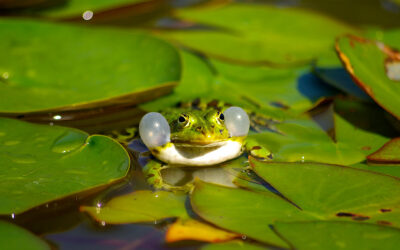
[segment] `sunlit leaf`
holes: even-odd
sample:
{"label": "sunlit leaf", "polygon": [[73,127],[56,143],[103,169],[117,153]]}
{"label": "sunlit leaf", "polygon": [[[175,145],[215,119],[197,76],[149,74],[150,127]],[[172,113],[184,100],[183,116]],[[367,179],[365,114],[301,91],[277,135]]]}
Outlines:
{"label": "sunlit leaf", "polygon": [[[234,250],[239,249],[254,250],[269,249],[264,246],[262,246],[245,242],[241,241],[233,241],[229,242],[213,244],[209,244],[201,248],[203,250]],[[273,249],[275,248],[270,248]]]}
{"label": "sunlit leaf", "polygon": [[143,191],[138,191],[125,195],[113,198],[109,202],[95,206],[82,206],[81,211],[88,213],[97,220],[100,221],[111,224],[131,223],[144,222],[149,222],[153,223],[156,221],[168,218],[173,218],[177,217],[184,218],[188,217],[185,206],[186,195],[164,191],[159,191],[153,192],[149,190],[141,190]]}
{"label": "sunlit leaf", "polygon": [[264,163],[251,158],[251,163],[254,171],[262,178],[270,184],[287,198],[296,204],[306,213],[313,214],[316,218],[321,219],[356,221],[389,225],[400,227],[400,179],[389,176],[342,166],[318,164],[306,163]]}
{"label": "sunlit leaf", "polygon": [[383,226],[344,222],[320,221],[316,221],[312,222],[282,223],[274,224],[274,229],[293,246],[297,249],[350,249],[396,249],[400,243],[400,230],[398,229]]}
{"label": "sunlit leaf", "polygon": [[398,108],[400,105],[400,100],[398,97],[400,93],[400,86],[397,81],[400,81],[400,54],[396,51],[379,42],[376,42],[353,36],[344,36],[337,41],[336,48],[342,61],[356,83],[376,102],[387,111],[400,120],[400,112]]}
{"label": "sunlit leaf", "polygon": [[274,6],[237,3],[227,5],[204,8],[195,7],[178,10],[174,13],[179,18],[211,27],[211,29],[198,29],[179,31],[170,31],[162,32],[161,36],[202,52],[209,56],[226,60],[247,63],[284,64],[309,62],[322,54],[329,52],[337,35],[354,31],[350,27],[318,14],[298,9],[281,8]]}
{"label": "sunlit leaf", "polygon": [[179,219],[169,227],[166,236],[166,242],[170,242],[168,243],[184,240],[193,240],[209,242],[218,242],[231,240],[235,238],[240,238],[241,235],[223,230],[193,219]]}
{"label": "sunlit leaf", "polygon": [[49,250],[50,246],[45,243],[45,242],[28,231],[22,228],[10,223],[4,221],[0,221],[0,249],[17,250],[23,249],[42,250]]}
{"label": "sunlit leaf", "polygon": [[2,55],[0,61],[0,113],[22,113],[47,110],[66,110],[98,107],[120,104],[133,105],[156,98],[171,91],[180,77],[180,59],[176,50],[164,42],[146,35],[133,32],[112,29],[79,27],[70,25],[39,22],[30,20],[0,19],[0,50]]}
{"label": "sunlit leaf", "polygon": [[351,165],[351,167],[357,168],[359,169],[366,170],[370,171],[384,174],[400,178],[400,166],[398,165],[387,165],[389,164],[381,165],[371,165],[359,163],[360,164]]}
{"label": "sunlit leaf", "polygon": [[129,168],[130,161],[127,152],[117,143],[108,137],[97,135],[90,136],[82,131],[64,127],[38,125],[0,117],[0,176],[2,181],[0,185],[0,214],[21,213],[33,207],[86,190],[109,185],[125,176]]}

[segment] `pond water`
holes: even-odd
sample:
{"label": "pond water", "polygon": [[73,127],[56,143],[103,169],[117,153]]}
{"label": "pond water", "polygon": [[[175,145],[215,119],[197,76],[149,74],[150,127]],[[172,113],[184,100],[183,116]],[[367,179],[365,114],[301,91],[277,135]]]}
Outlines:
{"label": "pond water", "polygon": [[[189,240],[172,243],[165,243],[165,236],[168,228],[173,220],[161,220],[148,223],[113,225],[100,221],[96,221],[87,214],[80,212],[80,207],[84,205],[103,204],[115,197],[138,190],[152,190],[146,182],[137,159],[138,154],[132,153],[132,161],[128,176],[114,185],[85,192],[46,204],[17,215],[3,216],[5,220],[14,222],[41,237],[53,248],[58,249],[196,249],[206,246],[207,243]],[[170,91],[171,87],[166,86],[162,87],[156,85],[163,81],[168,81],[176,75],[175,69],[166,70],[172,75],[165,74],[158,79],[151,77],[159,72],[148,70],[151,66],[153,60],[157,60],[157,53],[153,58],[149,59],[148,66],[141,68],[141,72],[148,72],[149,80],[155,87],[160,87],[141,98],[136,96],[138,103],[123,103],[112,106],[99,102],[97,106],[85,106],[87,100],[77,100],[75,104],[83,105],[83,110],[79,111],[66,109],[54,112],[35,112],[28,114],[21,112],[16,112],[9,114],[0,110],[0,114],[27,121],[55,125],[61,125],[79,128],[91,134],[98,133],[117,138],[116,134],[125,141],[129,141],[133,136],[137,136],[136,130],[127,131],[123,128],[138,124],[140,117],[148,111],[162,108],[170,104],[172,100],[163,100],[156,104],[152,103],[138,107],[140,103],[159,97]],[[325,16],[332,20],[352,26],[357,30],[364,29],[368,32],[377,34],[385,28],[398,28],[400,24],[400,3],[395,0],[358,0],[354,1],[338,0],[323,1],[311,0],[263,0],[243,1],[236,2],[259,6],[274,6],[281,10],[287,10],[296,9],[305,10]],[[91,27],[116,27],[128,30],[136,28],[147,30],[167,31],[178,28],[196,30],[205,27],[210,28],[209,24],[185,22],[179,21],[173,15],[174,11],[187,7],[201,5],[203,1],[196,0],[189,1],[177,0],[175,1],[149,1],[142,3],[118,6],[108,5],[105,11],[94,12],[93,16],[86,14],[82,20],[81,15],[68,15],[61,17],[62,22],[79,24]],[[206,59],[209,55],[225,62],[239,64],[243,63],[244,67],[258,67],[260,60],[248,63],[246,55],[242,56],[237,47],[233,47],[232,52],[234,58],[225,58],[217,54],[213,48],[209,49],[200,42],[194,50],[205,48],[205,53],[182,54],[185,59],[204,58],[214,72],[208,73],[204,66],[194,60],[199,66],[199,79],[194,79],[200,83],[204,80],[200,77],[206,75],[219,87],[212,89],[229,98],[231,89],[251,92],[249,100],[241,100],[237,102],[261,102],[263,97],[259,95],[263,90],[252,84],[252,80],[262,78],[264,73],[253,72],[248,68],[239,68],[233,69],[213,59]],[[268,108],[260,108],[261,112],[271,112],[275,116],[272,120],[281,115],[280,111],[290,109],[291,105],[297,107],[292,115],[297,115],[311,109],[313,116],[316,125],[307,125],[309,121],[304,119],[293,123],[294,128],[286,127],[281,128],[260,126],[262,130],[277,131],[281,134],[287,134],[287,131],[299,131],[296,126],[303,128],[306,134],[307,128],[321,127],[330,137],[334,137],[333,110],[328,100],[324,106],[324,101],[317,98],[322,92],[328,96],[334,96],[339,91],[332,87],[310,91],[310,86],[321,81],[309,75],[303,91],[299,85],[296,91],[305,93],[300,97],[291,95],[292,91],[289,84],[283,83],[280,89],[271,91],[272,95],[289,97],[294,101],[285,103],[268,100],[268,105],[281,110],[276,114]],[[62,12],[53,14],[50,9],[57,8],[62,9],[66,1],[58,1],[59,6],[48,6],[50,1],[24,1],[21,5],[8,1],[0,1],[0,15],[4,18],[9,18],[17,16],[40,18],[50,22],[58,21],[56,15],[64,15]],[[278,84],[286,76],[284,70],[287,65],[296,65],[302,61],[308,61],[313,56],[308,56],[306,52],[299,52],[299,58],[292,58],[282,53],[276,53],[276,64],[269,62],[274,66],[278,65],[277,70],[270,79],[277,79]],[[124,81],[124,64],[116,69],[110,68],[104,69],[104,75],[95,80],[100,82],[102,78],[106,78],[110,74],[123,75],[117,80]],[[361,154],[363,160],[342,160],[337,157],[333,160],[324,163],[351,165],[365,161],[365,155]],[[378,134],[389,138],[399,134],[391,127],[388,131],[384,124]],[[289,155],[295,155],[297,149],[286,148],[282,154],[276,156],[283,159]],[[355,109],[358,113],[358,106],[343,102],[337,106],[343,105],[342,111]],[[249,81],[248,86],[235,85],[234,80],[242,77]],[[181,90],[191,100],[196,96],[196,90],[192,94],[190,89]],[[127,89],[116,87],[115,93],[119,95],[127,94]],[[7,82],[8,76],[3,74],[0,83],[13,84],[11,80]],[[296,28],[294,23],[289,23],[287,27],[282,27],[282,32],[290,31],[292,25]],[[299,138],[292,138],[282,142],[287,144],[298,142]],[[182,37],[182,47],[187,47],[185,42],[197,41],[195,37],[185,41]],[[226,5],[228,1],[214,1],[212,5]],[[217,25],[209,30],[225,29],[220,22],[221,28],[216,20]],[[304,144],[321,135],[315,136],[311,134]],[[221,73],[227,71],[227,79],[221,80]],[[383,112],[381,108],[373,106],[373,112]],[[307,41],[301,40],[299,46],[307,47]],[[282,47],[288,46],[297,47],[283,41]],[[324,155],[322,147],[321,152],[321,160],[330,156]],[[116,54],[121,57],[125,52],[116,50]],[[343,119],[350,122],[352,114],[348,115]],[[172,63],[172,59],[161,63],[166,65]],[[77,145],[66,145],[72,148],[79,147],[80,140]],[[303,155],[302,162],[307,161],[308,155]],[[153,43],[149,40],[135,45]],[[90,86],[85,90],[95,89],[97,85]],[[161,56],[171,52],[159,51]],[[113,43],[112,39],[104,42],[109,45]],[[64,93],[75,93],[70,88]],[[302,40],[302,34],[293,38]],[[319,34],[306,34],[311,38]],[[60,151],[65,148],[58,149],[56,144],[53,149]],[[344,73],[344,69],[340,68],[338,74]],[[320,146],[310,143],[310,148]],[[351,138],[351,131],[344,137]],[[238,15],[229,18],[245,18]],[[361,92],[362,98],[370,98]],[[257,127],[251,132],[257,135]],[[226,81],[223,85],[219,84],[219,80]],[[255,136],[259,139],[263,139],[263,135]],[[307,71],[302,68],[296,73]],[[55,87],[47,92],[57,91]],[[26,86],[37,83],[27,82]],[[140,74],[139,70],[131,75]],[[171,40],[181,39],[177,36]],[[82,82],[91,80],[83,78]],[[380,136],[376,141],[382,142]],[[341,157],[346,158],[345,151]],[[233,28],[229,32],[236,33]],[[298,76],[288,75],[287,78]],[[101,99],[94,95],[95,100]],[[346,81],[351,79],[346,75]],[[233,97],[229,100],[239,100]],[[70,132],[74,138],[75,132]],[[244,157],[240,161],[247,161]],[[255,39],[256,35],[248,40]],[[249,44],[244,42],[243,47]],[[314,82],[309,85],[310,79]],[[318,101],[321,105],[316,107]],[[250,243],[255,241],[247,239]],[[244,240],[247,235],[242,235]],[[218,39],[210,36],[210,39]],[[274,190],[271,186],[267,188]],[[356,120],[350,123],[355,124]],[[0,74],[2,69],[0,64]],[[54,105],[58,107],[64,105]]]}

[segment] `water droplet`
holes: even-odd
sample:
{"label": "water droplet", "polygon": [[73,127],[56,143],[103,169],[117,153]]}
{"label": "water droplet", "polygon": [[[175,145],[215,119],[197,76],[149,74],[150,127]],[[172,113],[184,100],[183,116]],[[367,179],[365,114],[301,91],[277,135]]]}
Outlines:
{"label": "water droplet", "polygon": [[104,226],[106,226],[106,222],[105,221],[101,221],[101,225]]}
{"label": "water droplet", "polygon": [[73,131],[67,131],[57,139],[54,143],[52,147],[52,151],[58,153],[67,153],[77,149],[83,145],[85,140],[85,136],[77,132]]}
{"label": "water droplet", "polygon": [[244,240],[246,240],[247,236],[246,235],[242,235],[241,239],[242,238]]}
{"label": "water droplet", "polygon": [[2,77],[4,79],[8,79],[9,77],[9,73],[7,72],[3,72]]}
{"label": "water droplet", "polygon": [[301,162],[304,162],[305,160],[305,156],[301,156]]}
{"label": "water droplet", "polygon": [[102,205],[99,201],[96,205],[96,207],[101,208]]}
{"label": "water droplet", "polygon": [[61,120],[62,118],[62,116],[60,115],[54,115],[53,118],[55,120]]}
{"label": "water droplet", "polygon": [[156,193],[155,198],[158,198],[160,196],[157,194]]}
{"label": "water droplet", "polygon": [[13,219],[15,219],[15,214],[13,212],[11,215],[12,220]]}
{"label": "water droplet", "polygon": [[88,10],[84,12],[83,11],[82,18],[87,21],[92,19],[94,14],[91,10]]}

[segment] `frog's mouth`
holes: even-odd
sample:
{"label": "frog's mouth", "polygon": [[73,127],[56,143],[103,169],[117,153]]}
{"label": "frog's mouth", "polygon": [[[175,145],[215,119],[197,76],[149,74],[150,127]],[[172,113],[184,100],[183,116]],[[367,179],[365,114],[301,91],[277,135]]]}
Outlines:
{"label": "frog's mouth", "polygon": [[177,147],[183,147],[183,148],[187,147],[194,148],[192,147],[205,148],[214,148],[222,146],[226,144],[229,140],[208,141],[193,141],[175,140],[170,141]]}

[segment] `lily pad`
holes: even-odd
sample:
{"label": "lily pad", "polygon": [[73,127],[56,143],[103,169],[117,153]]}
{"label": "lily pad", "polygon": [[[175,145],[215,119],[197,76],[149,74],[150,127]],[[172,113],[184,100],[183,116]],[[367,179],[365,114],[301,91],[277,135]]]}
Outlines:
{"label": "lily pad", "polygon": [[178,52],[167,43],[143,34],[115,29],[84,27],[55,23],[47,23],[30,20],[6,19],[0,19],[0,29],[3,31],[0,36],[1,57],[0,62],[0,113],[9,114],[57,110],[73,110],[122,104],[135,105],[156,98],[169,92],[180,78],[180,61]]}
{"label": "lily pad", "polygon": [[[209,244],[201,248],[203,250],[235,250],[240,249],[253,250],[270,249],[263,246],[262,246],[245,242],[241,241],[233,241],[229,242],[213,244]],[[275,248],[270,248],[273,249]]]}
{"label": "lily pad", "polygon": [[400,80],[400,54],[391,48],[379,42],[372,41],[353,36],[344,36],[337,41],[336,48],[345,67],[359,87],[363,89],[374,101],[398,119],[400,119],[400,100],[398,97],[400,94],[400,86],[398,81]]}
{"label": "lily pad", "polygon": [[50,246],[45,243],[45,242],[28,231],[11,223],[6,222],[4,221],[0,221],[0,249],[17,250],[21,249],[44,250],[49,250]]}
{"label": "lily pad", "polygon": [[105,204],[99,204],[96,206],[82,206],[80,210],[88,213],[97,220],[107,223],[112,224],[148,222],[153,223],[156,221],[165,219],[178,217],[183,218],[188,218],[185,206],[185,201],[187,197],[185,194],[174,193],[165,191],[161,191],[153,192],[149,190],[144,190],[140,191],[136,191],[132,193],[114,198]]}
{"label": "lily pad", "polygon": [[359,169],[366,170],[370,171],[384,174],[400,178],[400,166],[398,165],[391,165],[387,164],[383,165],[376,165],[374,164],[372,165],[360,163],[359,164],[351,165],[351,167],[357,168]]}
{"label": "lily pad", "polygon": [[296,249],[382,249],[396,249],[400,243],[400,230],[398,229],[383,226],[344,222],[320,221],[315,221],[313,222],[281,223],[274,224],[274,229]]}
{"label": "lily pad", "polygon": [[306,63],[329,51],[333,44],[334,38],[338,35],[354,31],[352,28],[334,20],[318,14],[298,9],[283,9],[275,6],[236,3],[220,6],[186,8],[176,11],[175,16],[182,19],[202,25],[203,29],[197,29],[178,31],[167,31],[160,33],[161,36],[203,53],[211,57],[242,63],[263,64],[268,64],[272,65],[283,64]]}
{"label": "lily pad", "polygon": [[170,243],[178,241],[187,240],[193,240],[209,242],[219,242],[226,241],[242,237],[239,234],[230,232],[224,230],[205,223],[199,221],[194,219],[179,219],[171,225],[168,229],[166,236],[166,242]]}
{"label": "lily pad", "polygon": [[368,161],[375,163],[386,164],[400,164],[400,138],[398,137],[399,138],[395,138],[388,142],[384,145],[377,151],[367,157]]}
{"label": "lily pad", "polygon": [[68,0],[62,4],[40,11],[40,15],[47,17],[64,18],[78,16],[82,15],[86,11],[90,11],[94,13],[103,11],[107,9],[110,9],[128,5],[135,4],[135,3],[147,1],[148,0],[116,0],[112,1],[106,0]]}
{"label": "lily pad", "polygon": [[17,214],[56,199],[60,199],[86,190],[104,187],[121,179],[128,173],[130,161],[129,156],[123,147],[108,137],[97,135],[90,136],[82,131],[65,127],[38,125],[0,117],[0,176],[2,180],[0,187],[0,214]]}
{"label": "lily pad", "polygon": [[[387,142],[393,130],[385,121],[382,111],[371,105],[355,102],[337,100],[334,106],[338,113],[333,113],[334,123],[334,136],[333,138],[322,128],[318,124],[308,117],[299,117],[295,119],[288,119],[275,125],[276,129],[281,133],[276,133],[268,131],[250,135],[262,145],[270,150],[274,155],[274,160],[278,161],[299,162],[307,162],[307,161],[346,165],[354,164],[365,160],[367,155],[373,152]],[[378,124],[382,127],[373,127]]]}
{"label": "lily pad", "polygon": [[264,163],[251,158],[250,162],[255,172],[276,189],[285,197],[301,208],[305,213],[314,215],[318,219],[340,220],[351,221],[359,221],[389,225],[400,227],[400,179],[389,176],[342,166],[306,163]]}
{"label": "lily pad", "polygon": [[271,193],[259,193],[238,189],[229,188],[207,183],[197,182],[194,190],[191,195],[191,202],[193,210],[202,218],[220,227],[230,230],[271,245],[282,247],[288,247],[286,243],[282,240],[272,231],[270,227],[275,221],[284,220],[303,220],[313,218],[303,214],[294,206],[283,199]]}
{"label": "lily pad", "polygon": [[[263,66],[252,67],[228,63],[213,59],[207,60],[189,52],[181,50],[183,72],[182,73],[182,81],[170,96],[163,97],[155,101],[146,104],[142,106],[145,110],[154,111],[166,106],[170,106],[181,101],[188,101],[197,98],[202,98],[210,100],[214,99],[250,109],[256,110],[266,115],[279,119],[290,114],[296,115],[305,111],[314,106],[316,102],[325,97],[335,95],[336,91],[320,82],[316,77],[309,73],[310,67],[300,67],[289,69],[275,69]],[[193,88],[194,84],[198,87]]]}

